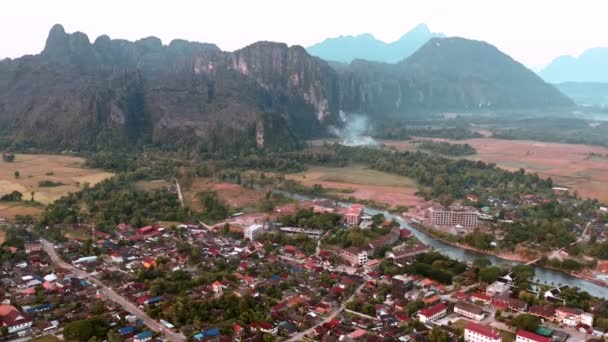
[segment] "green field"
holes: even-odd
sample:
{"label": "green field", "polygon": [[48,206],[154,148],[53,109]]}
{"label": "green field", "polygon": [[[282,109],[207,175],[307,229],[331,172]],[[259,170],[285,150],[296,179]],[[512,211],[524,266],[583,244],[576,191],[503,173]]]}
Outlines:
{"label": "green field", "polygon": [[417,187],[416,182],[409,178],[370,169],[360,165],[353,165],[347,167],[341,168],[317,166],[311,166],[304,172],[294,174],[289,176],[289,178],[306,182],[316,182],[322,184],[326,182],[331,183],[340,183],[373,186],[398,187]]}

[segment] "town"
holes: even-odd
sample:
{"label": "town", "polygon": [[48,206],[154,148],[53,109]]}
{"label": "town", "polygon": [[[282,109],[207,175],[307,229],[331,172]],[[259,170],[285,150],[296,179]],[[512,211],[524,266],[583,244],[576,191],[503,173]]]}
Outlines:
{"label": "town", "polygon": [[[467,263],[449,259],[419,241],[401,217],[388,218],[356,203],[343,205],[331,200],[303,200],[278,206],[271,213],[237,214],[211,225],[203,222],[189,222],[168,226],[159,224],[137,227],[122,223],[109,232],[98,230],[93,225],[77,224],[49,227],[1,222],[6,238],[3,247],[2,304],[0,311],[3,339],[32,339],[52,336],[81,341],[107,336],[112,341],[225,341],[285,340],[290,341],[451,341],[584,341],[608,337],[608,309],[605,298],[595,298],[566,284],[535,284],[534,267],[522,265],[507,268],[494,266],[483,257]],[[439,229],[458,231],[476,229],[485,214],[463,205],[444,208],[431,202],[404,214],[413,225],[424,223]],[[66,239],[56,232],[66,228],[81,232],[81,238]]]}

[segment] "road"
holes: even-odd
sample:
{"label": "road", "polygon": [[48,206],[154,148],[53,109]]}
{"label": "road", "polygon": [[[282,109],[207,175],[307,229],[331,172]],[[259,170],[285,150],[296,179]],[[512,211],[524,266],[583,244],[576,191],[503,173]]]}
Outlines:
{"label": "road", "polygon": [[180,201],[182,208],[184,207],[184,202],[183,195],[180,184],[179,183],[176,177],[175,179],[176,187],[179,201]]}
{"label": "road", "polygon": [[161,333],[170,341],[174,342],[185,341],[183,334],[174,332],[166,328],[158,322],[147,315],[144,311],[140,309],[128,300],[105,285],[98,279],[92,275],[63,261],[56,252],[52,243],[44,239],[41,239],[42,246],[44,250],[50,257],[53,262],[62,268],[73,271],[76,276],[87,279],[90,282],[96,285],[105,296],[114,302],[122,306],[125,310],[141,319],[147,327],[155,331]]}
{"label": "road", "polygon": [[293,336],[286,341],[290,342],[301,341],[305,336],[313,333],[314,329],[332,320],[341,312],[345,309],[347,303],[351,301],[359,294],[366,284],[365,282],[359,286],[352,295],[337,308],[332,311],[325,319],[316,325],[308,329]]}

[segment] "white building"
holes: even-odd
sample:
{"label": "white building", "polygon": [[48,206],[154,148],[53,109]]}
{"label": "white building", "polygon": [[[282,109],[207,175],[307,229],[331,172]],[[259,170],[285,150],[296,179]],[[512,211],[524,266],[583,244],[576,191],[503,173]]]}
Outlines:
{"label": "white building", "polygon": [[14,307],[10,305],[0,305],[0,326],[7,327],[9,334],[15,333],[31,328],[32,324],[32,320],[28,317],[24,315],[18,310]]}
{"label": "white building", "polygon": [[447,307],[444,303],[439,303],[432,307],[424,309],[418,310],[418,317],[421,323],[425,323],[428,321],[434,321],[447,315]]}
{"label": "white building", "polygon": [[505,297],[508,296],[510,290],[510,286],[502,282],[496,281],[488,286],[486,289],[486,295],[491,296]]}
{"label": "white building", "polygon": [[245,229],[244,233],[244,237],[252,241],[256,240],[256,239],[266,231],[264,225],[260,224],[253,224]]}
{"label": "white building", "polygon": [[479,321],[483,320],[485,314],[483,310],[479,307],[473,304],[465,302],[458,302],[454,307],[454,312],[470,319],[473,319]]}
{"label": "white building", "polygon": [[499,332],[489,327],[478,324],[469,321],[465,327],[464,338],[464,342],[501,342],[502,338]]}

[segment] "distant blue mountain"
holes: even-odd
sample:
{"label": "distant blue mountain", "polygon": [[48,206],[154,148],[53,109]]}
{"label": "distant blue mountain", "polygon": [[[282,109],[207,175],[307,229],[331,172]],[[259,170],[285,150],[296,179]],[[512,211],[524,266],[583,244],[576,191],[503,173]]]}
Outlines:
{"label": "distant blue mountain", "polygon": [[560,56],[539,73],[544,80],[551,83],[578,82],[597,82],[604,83],[608,82],[608,47],[601,47],[587,50],[577,58],[570,56]]}
{"label": "distant blue mountain", "polygon": [[334,38],[327,38],[322,42],[306,48],[310,54],[326,60],[349,63],[356,59],[389,63],[395,63],[407,58],[432,38],[437,37],[445,37],[440,33],[432,33],[425,24],[420,24],[408,32],[395,42],[387,43],[377,39],[372,34],[364,34],[356,36],[342,36]]}

